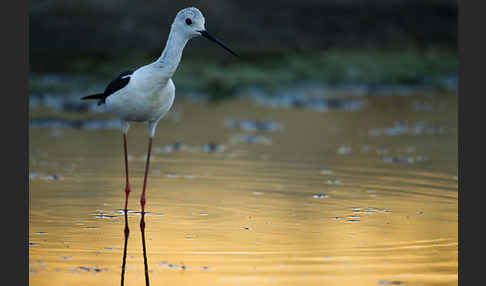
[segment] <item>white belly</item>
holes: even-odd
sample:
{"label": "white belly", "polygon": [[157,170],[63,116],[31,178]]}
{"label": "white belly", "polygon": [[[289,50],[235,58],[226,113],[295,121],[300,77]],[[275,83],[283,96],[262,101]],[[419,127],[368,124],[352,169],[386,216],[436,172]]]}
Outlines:
{"label": "white belly", "polygon": [[127,87],[107,97],[106,102],[108,111],[115,114],[123,120],[128,121],[159,121],[169,110],[173,103],[175,95],[175,86],[170,78],[165,87],[160,88],[153,90],[141,90],[135,85],[127,85]]}

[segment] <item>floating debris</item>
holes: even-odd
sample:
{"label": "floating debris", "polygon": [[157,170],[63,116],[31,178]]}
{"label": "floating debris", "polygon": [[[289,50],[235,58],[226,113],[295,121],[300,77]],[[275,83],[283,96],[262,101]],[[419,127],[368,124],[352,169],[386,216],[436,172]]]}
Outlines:
{"label": "floating debris", "polygon": [[178,142],[164,146],[156,148],[153,150],[157,153],[162,152],[168,153],[172,152],[176,152],[184,150],[188,150],[191,148],[187,146],[180,142]]}
{"label": "floating debris", "polygon": [[372,214],[373,213],[373,209],[369,208],[363,211],[365,214]]}
{"label": "floating debris", "polygon": [[41,175],[37,173],[33,172],[32,172],[30,173],[29,174],[29,180],[33,180],[37,178],[45,181],[60,180],[64,179],[63,178],[62,176],[58,174],[50,175]]}
{"label": "floating debris", "polygon": [[190,268],[183,265],[179,265],[181,266],[173,264],[168,264],[168,266],[166,267],[174,269],[183,270],[189,269]]}
{"label": "floating debris", "polygon": [[342,155],[348,154],[351,153],[351,147],[348,145],[344,145],[340,147],[339,147],[337,151],[337,154]]}
{"label": "floating debris", "polygon": [[42,128],[46,127],[51,128],[68,128],[88,130],[120,129],[120,120],[98,120],[94,119],[80,120],[76,120],[53,118],[38,118],[36,119],[30,119],[30,127],[37,127]]}
{"label": "floating debris", "polygon": [[339,97],[331,98],[327,98],[323,95],[330,92],[329,88],[317,86],[310,86],[304,87],[300,86],[295,88],[289,88],[280,91],[275,94],[267,94],[258,90],[253,90],[249,93],[256,104],[266,106],[273,108],[297,108],[311,111],[324,112],[332,110],[349,111],[355,111],[362,110],[366,104],[366,99],[354,97],[350,98]]}
{"label": "floating debris", "polygon": [[414,102],[412,108],[413,111],[416,112],[430,112],[434,110],[434,106],[431,103],[427,102],[419,101],[421,102]]}
{"label": "floating debris", "polygon": [[204,152],[210,153],[219,152],[224,152],[226,148],[224,145],[219,144],[211,142],[207,144],[206,144],[201,147],[201,150]]}
{"label": "floating debris", "polygon": [[242,229],[249,230],[253,229],[251,227],[247,226],[243,227],[240,228]]}
{"label": "floating debris", "polygon": [[92,272],[97,273],[101,272],[105,272],[108,271],[108,268],[105,268],[91,267],[80,266],[73,269],[73,271],[78,272],[76,271]]}
{"label": "floating debris", "polygon": [[391,213],[391,210],[383,209],[379,209],[375,208],[373,209],[375,212],[386,213]]}
{"label": "floating debris", "polygon": [[328,169],[322,169],[320,173],[324,175],[329,175],[333,174],[333,171]]}
{"label": "floating debris", "polygon": [[447,134],[447,128],[443,127],[431,126],[427,126],[426,122],[420,121],[416,122],[411,126],[405,123],[400,121],[396,121],[392,127],[386,128],[372,128],[368,130],[368,136],[378,136],[385,135],[389,136],[412,135],[442,135]]}
{"label": "floating debris", "polygon": [[399,121],[395,121],[397,122],[394,122],[394,126],[389,128],[373,128],[369,130],[368,131],[368,135],[373,136],[379,136],[384,134],[387,135],[391,136],[402,135],[407,133],[409,129],[407,124],[404,123]]}
{"label": "floating debris", "polygon": [[211,267],[209,266],[203,266],[199,268],[202,269],[200,270],[207,271],[211,269]]}
{"label": "floating debris", "polygon": [[405,163],[412,164],[416,161],[414,157],[384,157],[383,160],[384,162],[389,163]]}
{"label": "floating debris", "polygon": [[194,234],[186,233],[184,236],[185,239],[187,240],[191,240],[198,237],[196,236],[198,235]]}
{"label": "floating debris", "polygon": [[35,234],[42,235],[46,235],[49,233],[45,232],[38,232]]}
{"label": "floating debris", "polygon": [[235,134],[237,135],[233,135],[230,139],[230,142],[233,144],[243,143],[248,144],[254,144],[271,145],[273,141],[269,138],[262,136],[257,135],[241,134]]}
{"label": "floating debris", "polygon": [[29,246],[39,246],[40,244],[39,243],[29,242]]}
{"label": "floating debris", "polygon": [[48,175],[40,178],[47,181],[54,180],[60,180],[64,178],[60,175],[57,174],[53,175]]}
{"label": "floating debris", "polygon": [[315,194],[314,193],[313,198],[321,199],[324,198],[328,198],[328,195],[324,194]]}
{"label": "floating debris", "polygon": [[111,215],[102,214],[98,214],[94,216],[96,217],[95,218],[109,219],[113,219],[118,217],[117,216]]}
{"label": "floating debris", "polygon": [[281,123],[274,121],[247,120],[225,120],[224,122],[227,127],[239,130],[249,131],[253,132],[255,131],[268,132],[272,132],[279,131],[283,129],[283,125]]}
{"label": "floating debris", "polygon": [[172,269],[185,270],[190,268],[188,267],[183,265],[179,265],[170,263],[164,261],[158,264],[157,265],[157,266],[167,268]]}
{"label": "floating debris", "polygon": [[[104,210],[98,209],[95,212],[95,213],[90,214],[96,217],[95,218],[112,219],[119,217],[115,215],[110,215],[106,214]],[[118,213],[116,212],[112,212],[116,214]]]}
{"label": "floating debris", "polygon": [[189,146],[184,144],[180,142],[175,142],[177,143],[166,145],[167,146],[155,147],[153,150],[155,154],[176,152],[185,151],[193,152],[199,150],[209,153],[220,152],[222,152],[226,150],[226,146],[212,142],[203,145],[199,147],[195,146]]}
{"label": "floating debris", "polygon": [[327,184],[339,184],[343,181],[336,179],[329,179],[328,181],[327,179]]}
{"label": "floating debris", "polygon": [[253,194],[256,195],[263,195],[263,192],[258,191],[254,191]]}
{"label": "floating debris", "polygon": [[381,280],[377,282],[377,284],[382,285],[404,285],[405,283],[406,282],[393,280],[392,281],[388,280]]}
{"label": "floating debris", "polygon": [[68,257],[64,256],[59,259],[63,260],[72,260],[72,257]]}

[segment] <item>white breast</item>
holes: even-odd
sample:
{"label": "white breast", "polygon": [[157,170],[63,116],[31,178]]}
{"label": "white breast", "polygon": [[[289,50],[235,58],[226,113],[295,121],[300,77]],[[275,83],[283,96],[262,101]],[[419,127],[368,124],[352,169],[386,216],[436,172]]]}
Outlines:
{"label": "white breast", "polygon": [[168,112],[172,105],[175,97],[175,85],[171,79],[163,79],[163,77],[147,70],[146,67],[143,67],[133,73],[127,86],[106,98],[106,102],[108,111],[115,114],[122,119],[128,121],[158,121]]}

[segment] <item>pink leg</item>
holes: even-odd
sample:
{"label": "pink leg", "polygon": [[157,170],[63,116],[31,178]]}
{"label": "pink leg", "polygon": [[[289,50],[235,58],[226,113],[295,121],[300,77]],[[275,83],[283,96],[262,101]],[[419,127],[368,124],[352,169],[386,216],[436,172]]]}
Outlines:
{"label": "pink leg", "polygon": [[149,167],[150,157],[151,153],[152,141],[152,136],[150,136],[149,139],[148,153],[146,163],[144,179],[143,188],[140,203],[141,201],[142,213],[144,213],[145,204],[146,200],[145,196],[146,190],[146,185]]}
{"label": "pink leg", "polygon": [[127,209],[128,198],[131,190],[130,189],[129,179],[128,168],[127,142],[126,133],[123,133],[124,145],[124,153],[125,161],[126,179],[126,184],[125,193],[126,197],[125,202],[125,212]]}

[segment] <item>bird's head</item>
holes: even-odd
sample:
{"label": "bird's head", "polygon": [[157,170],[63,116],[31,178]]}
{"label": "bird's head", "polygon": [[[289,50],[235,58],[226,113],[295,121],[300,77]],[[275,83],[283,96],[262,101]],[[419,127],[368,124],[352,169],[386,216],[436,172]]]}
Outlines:
{"label": "bird's head", "polygon": [[179,32],[183,34],[188,38],[193,38],[201,35],[200,31],[205,31],[205,19],[203,15],[200,10],[194,7],[190,7],[181,10],[178,12],[174,21],[173,26],[175,26]]}
{"label": "bird's head", "polygon": [[177,13],[176,17],[173,23],[173,28],[177,29],[177,32],[181,33],[189,39],[200,36],[202,36],[216,43],[232,54],[236,56],[236,54],[220,41],[212,36],[206,31],[205,26],[205,19],[203,15],[200,10],[194,7],[190,7],[181,10]]}

